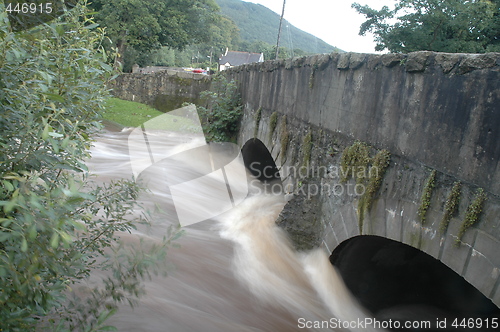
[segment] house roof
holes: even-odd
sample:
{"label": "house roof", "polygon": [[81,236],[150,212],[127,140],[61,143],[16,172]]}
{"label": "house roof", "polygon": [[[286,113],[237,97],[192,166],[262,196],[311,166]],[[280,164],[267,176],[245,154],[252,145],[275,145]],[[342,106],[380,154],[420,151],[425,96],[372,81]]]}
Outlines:
{"label": "house roof", "polygon": [[224,64],[228,63],[232,66],[236,66],[248,63],[258,62],[261,61],[262,53],[254,53],[234,51],[227,51],[225,55],[223,55],[219,61],[219,64],[225,65]]}

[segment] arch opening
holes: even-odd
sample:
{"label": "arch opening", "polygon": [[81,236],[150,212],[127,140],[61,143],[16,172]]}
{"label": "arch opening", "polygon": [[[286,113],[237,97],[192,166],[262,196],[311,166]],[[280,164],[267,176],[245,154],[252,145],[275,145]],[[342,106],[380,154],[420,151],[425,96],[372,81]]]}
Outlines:
{"label": "arch opening", "polygon": [[241,150],[245,166],[253,176],[263,183],[277,183],[281,184],[281,178],[280,173],[271,154],[263,142],[256,138],[254,138],[247,141],[243,146]]}
{"label": "arch opening", "polygon": [[[361,235],[342,242],[331,254],[330,261],[338,270],[347,286],[360,303],[373,314],[375,318],[382,320],[404,321],[427,320],[437,323],[438,319],[447,319],[447,328],[454,330],[451,325],[455,319],[487,318],[500,317],[500,309],[491,301],[459,275],[437,259],[409,245],[382,237],[369,235]],[[487,330],[484,325],[473,330]],[[434,326],[436,331],[447,330]]]}

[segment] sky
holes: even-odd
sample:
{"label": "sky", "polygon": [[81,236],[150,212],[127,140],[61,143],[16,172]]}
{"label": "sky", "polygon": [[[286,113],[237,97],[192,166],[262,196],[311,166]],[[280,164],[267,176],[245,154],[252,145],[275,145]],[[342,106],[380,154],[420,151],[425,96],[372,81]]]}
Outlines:
{"label": "sky", "polygon": [[[373,41],[373,35],[359,36],[359,27],[365,21],[365,17],[354,10],[351,6],[352,2],[357,2],[363,5],[368,5],[375,9],[380,9],[385,5],[393,8],[396,0],[290,0],[286,0],[285,13],[284,18],[293,25],[298,28],[314,35],[331,45],[339,48],[345,51],[364,53],[380,53],[375,51],[375,44]],[[283,0],[243,0],[263,5],[281,15]],[[281,45],[285,46],[286,40],[282,39]]]}

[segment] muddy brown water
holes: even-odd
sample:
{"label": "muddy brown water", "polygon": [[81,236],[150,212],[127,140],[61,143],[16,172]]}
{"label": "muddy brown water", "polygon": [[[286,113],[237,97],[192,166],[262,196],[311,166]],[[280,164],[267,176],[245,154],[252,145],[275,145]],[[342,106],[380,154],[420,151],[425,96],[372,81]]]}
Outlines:
{"label": "muddy brown water", "polygon": [[[298,253],[292,250],[285,235],[274,223],[285,202],[282,196],[259,194],[252,194],[238,206],[216,218],[184,228],[186,232],[177,242],[181,247],[169,249],[167,260],[174,266],[165,277],[155,277],[145,283],[146,294],[134,309],[124,304],[108,323],[117,327],[119,331],[171,332],[276,331],[296,331],[333,330],[330,325],[326,328],[305,327],[305,322],[330,321],[334,318],[348,321],[366,317],[364,310],[357,305],[323,252]],[[133,178],[129,153],[143,154],[145,164],[149,158],[142,145],[135,146],[127,140],[130,131],[108,127],[98,138],[91,150],[92,157],[87,164],[98,181],[109,181],[113,179]],[[149,231],[139,231],[121,236],[125,241],[134,241],[142,237],[149,241],[156,241],[164,236],[169,225],[177,223],[169,194],[160,180],[165,169],[161,167],[150,167],[145,173],[150,193],[141,198],[146,209],[153,211],[154,202],[163,208],[164,212],[152,214],[153,226]],[[199,144],[199,137],[175,137],[175,133],[158,133],[149,139],[164,140],[166,136],[172,144],[187,146]],[[179,165],[179,169],[187,172],[198,163],[194,159],[192,164]],[[192,188],[202,195],[210,195],[210,188]],[[375,329],[354,327],[350,330],[370,331]],[[192,202],[194,210],[197,202]]]}

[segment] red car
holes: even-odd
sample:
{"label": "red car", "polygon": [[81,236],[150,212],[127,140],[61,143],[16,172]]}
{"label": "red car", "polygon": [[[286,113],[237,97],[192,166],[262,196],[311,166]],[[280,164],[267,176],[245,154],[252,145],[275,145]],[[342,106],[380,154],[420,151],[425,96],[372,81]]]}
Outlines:
{"label": "red car", "polygon": [[198,69],[193,69],[192,72],[195,73],[206,73],[206,71],[200,68],[196,68]]}

